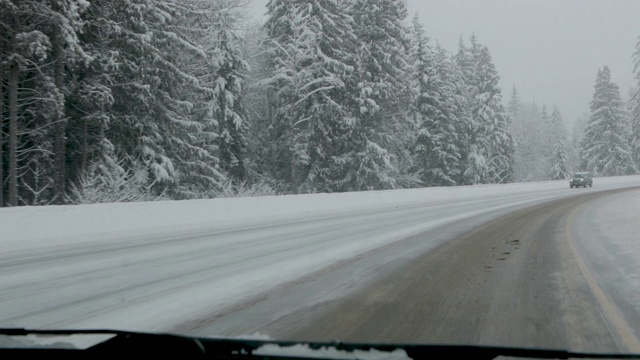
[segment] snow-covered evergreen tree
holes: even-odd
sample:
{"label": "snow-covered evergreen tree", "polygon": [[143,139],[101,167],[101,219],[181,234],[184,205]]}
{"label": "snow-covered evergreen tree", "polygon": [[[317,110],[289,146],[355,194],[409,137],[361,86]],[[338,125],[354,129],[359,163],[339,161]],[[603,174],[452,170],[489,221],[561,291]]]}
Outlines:
{"label": "snow-covered evergreen tree", "polygon": [[[96,103],[102,105],[83,108],[76,116],[78,128],[87,129],[71,135],[83,139],[80,143],[93,145],[83,146],[75,159],[87,158],[76,162],[84,165],[76,171],[78,175],[85,173],[94,161],[100,161],[109,154],[101,154],[104,142],[112,143],[116,153],[126,155],[146,163],[150,172],[148,179],[158,194],[168,190],[167,194],[175,198],[213,197],[226,181],[227,176],[242,178],[245,120],[240,95],[244,62],[240,59],[235,47],[238,41],[233,30],[237,18],[233,2],[196,0],[178,2],[171,0],[121,0],[111,1],[95,0],[86,16],[87,30],[81,38],[94,59],[76,93],[80,103],[87,89],[93,89],[94,98],[107,99]],[[93,102],[84,100],[85,106]]]}
{"label": "snow-covered evergreen tree", "polygon": [[[61,200],[65,191],[66,117],[65,112],[67,92],[65,69],[74,69],[91,59],[83,52],[76,34],[84,28],[81,15],[89,5],[86,1],[68,0],[44,1],[23,1],[7,0],[0,3],[0,25],[4,30],[0,34],[3,67],[7,73],[6,79],[7,107],[9,115],[8,129],[8,172],[5,180],[8,187],[8,204],[13,206],[21,204],[45,204],[55,200]],[[4,95],[0,101],[5,102]]]}
{"label": "snow-covered evergreen tree", "polygon": [[564,124],[558,107],[555,105],[549,120],[550,128],[552,131],[552,135],[551,139],[553,144],[553,152],[550,158],[550,166],[549,177],[553,180],[562,180],[570,178],[570,172],[568,166],[568,157],[566,149],[567,137],[567,130]]}
{"label": "snow-covered evergreen tree", "polygon": [[214,12],[217,16],[216,27],[207,36],[213,37],[214,42],[207,52],[214,58],[210,61],[214,71],[214,90],[217,95],[215,116],[219,126],[219,156],[222,170],[234,181],[242,182],[246,179],[247,171],[245,161],[247,145],[245,135],[247,127],[247,118],[248,114],[241,98],[244,81],[244,74],[248,69],[248,65],[241,57],[239,49],[240,40],[233,30],[235,19],[231,13],[234,9],[217,8]]}
{"label": "snow-covered evergreen tree", "polygon": [[568,131],[565,125],[561,115],[559,107],[555,104],[549,118],[549,126],[551,134],[551,143],[555,144],[559,141],[565,143],[568,139]]}
{"label": "snow-covered evergreen tree", "polygon": [[[285,193],[291,185],[284,182],[281,176],[276,176],[281,171],[283,160],[276,157],[278,146],[277,139],[271,137],[275,134],[272,121],[274,113],[273,88],[264,84],[264,79],[269,78],[271,74],[270,59],[266,55],[272,44],[267,41],[266,30],[261,22],[253,22],[248,25],[243,34],[243,43],[241,48],[242,58],[248,63],[249,67],[245,74],[245,83],[242,99],[248,113],[248,124],[246,136],[247,142],[247,155],[248,183],[268,185],[274,192]],[[281,149],[288,153],[289,149]]]}
{"label": "snow-covered evergreen tree", "polygon": [[452,144],[450,148],[452,152],[456,154],[456,161],[450,163],[449,168],[456,185],[464,184],[464,172],[465,168],[466,148],[468,130],[470,126],[470,117],[468,104],[463,94],[463,85],[461,77],[461,73],[450,55],[444,48],[437,44],[436,47],[436,66],[443,86],[441,90],[443,97],[444,112],[448,120],[446,129],[447,137]]}
{"label": "snow-covered evergreen tree", "polygon": [[347,14],[347,8],[344,2],[329,0],[313,0],[294,3],[271,1],[272,17],[267,23],[274,48],[271,53],[273,60],[273,76],[266,81],[276,90],[276,101],[280,109],[274,122],[274,130],[281,132],[284,137],[281,146],[291,152],[290,176],[289,181],[297,192],[329,192],[350,190],[354,171],[352,162],[354,154],[352,136],[354,124],[351,114],[351,100],[355,91],[353,76],[355,68],[355,59],[353,52],[356,42],[353,20]]}
{"label": "snow-covered evergreen tree", "polygon": [[559,141],[554,146],[554,155],[552,159],[552,165],[551,169],[549,173],[549,177],[553,180],[564,180],[570,178],[570,173],[567,164],[568,161],[564,143]]}
{"label": "snow-covered evergreen tree", "polygon": [[95,160],[78,176],[78,180],[70,185],[70,192],[67,198],[67,202],[74,204],[153,201],[163,199],[163,194],[158,195],[152,190],[153,184],[148,178],[150,173],[147,164],[140,161],[126,158],[116,161],[112,160],[118,158],[117,154],[112,153],[114,148],[105,142],[105,149],[101,152],[104,158]]}
{"label": "snow-covered evergreen tree", "polygon": [[143,136],[143,145],[136,150],[150,166],[153,175],[148,179],[155,183],[159,192],[168,189],[168,194],[175,198],[188,198],[211,197],[222,185],[227,175],[221,167],[219,141],[221,122],[226,121],[221,97],[226,91],[225,79],[221,79],[218,70],[223,67],[228,53],[223,47],[220,35],[229,25],[221,18],[227,15],[226,3],[197,0],[177,2],[173,0],[153,0],[154,4],[143,15],[142,21],[153,35],[149,42],[142,42],[144,57],[138,60],[146,61],[142,82],[151,85],[148,106],[153,120],[147,129],[150,136]]}
{"label": "snow-covered evergreen tree", "polygon": [[464,89],[464,96],[470,101],[475,95],[476,90],[475,85],[475,73],[476,69],[475,66],[478,47],[476,36],[474,34],[471,38],[473,42],[473,47],[471,48],[467,47],[462,37],[459,40],[457,52],[454,56],[454,59],[460,74]]}
{"label": "snow-covered evergreen tree", "polygon": [[467,168],[465,172],[466,183],[501,183],[513,181],[513,157],[515,150],[515,144],[509,130],[509,117],[502,104],[501,91],[498,85],[499,77],[491,58],[488,48],[478,43],[476,36],[472,35],[469,49],[460,43],[456,60],[465,74],[467,89],[467,97],[469,105],[471,121],[469,138],[470,142],[470,148],[467,158]]}
{"label": "snow-covered evergreen tree", "polygon": [[508,103],[506,111],[512,120],[512,124],[514,119],[517,119],[520,115],[522,108],[522,104],[520,96],[515,85],[514,85],[512,89],[511,96]]}
{"label": "snow-covered evergreen tree", "polygon": [[436,54],[431,47],[417,16],[413,19],[413,47],[412,51],[414,86],[417,95],[415,109],[416,122],[418,126],[418,135],[416,139],[415,155],[415,164],[420,172],[422,183],[428,186],[447,186],[456,185],[456,180],[460,174],[460,153],[458,149],[457,126],[458,122],[455,103],[455,90],[448,62],[448,57],[441,51]]}
{"label": "snow-covered evergreen tree", "polygon": [[555,136],[554,129],[552,122],[551,116],[547,107],[544,103],[541,110],[541,118],[543,133],[542,142],[541,146],[545,154],[541,154],[545,159],[549,159],[552,155],[554,151],[553,150]]}
{"label": "snow-covered evergreen tree", "polygon": [[398,147],[392,144],[398,140],[389,136],[390,130],[397,122],[407,121],[407,114],[408,86],[403,82],[409,69],[408,59],[410,46],[409,31],[403,23],[408,14],[403,0],[354,0],[348,11],[355,21],[355,32],[358,39],[356,50],[357,55],[355,72],[357,93],[352,107],[354,115],[355,125],[352,138],[352,145],[355,149],[355,154],[348,161],[354,170],[345,189],[356,190],[388,189],[398,187],[397,179],[400,175],[395,163],[395,154],[389,150]]}
{"label": "snow-covered evergreen tree", "polygon": [[528,107],[524,105],[515,85],[512,88],[511,96],[507,105],[507,112],[510,119],[510,131],[518,148],[514,156],[514,181],[525,181],[530,180],[531,171],[527,156],[530,152],[530,138],[532,134],[529,130],[530,124],[525,118],[529,111]]}
{"label": "snow-covered evergreen tree", "polygon": [[467,87],[464,76],[464,71],[459,66],[455,56],[451,57],[443,47],[438,44],[436,45],[437,57],[440,61],[436,62],[442,66],[441,74],[443,74],[447,84],[450,84],[453,94],[452,101],[448,104],[452,107],[452,111],[455,115],[456,146],[460,157],[455,184],[460,185],[467,183],[465,179],[465,174],[467,163],[469,157],[471,140],[474,137],[472,131],[473,126],[467,94]]}
{"label": "snow-covered evergreen tree", "polygon": [[569,167],[572,171],[580,168],[580,146],[586,125],[588,123],[589,115],[586,113],[584,113],[575,120],[570,130],[569,138],[566,149],[567,149]]}
{"label": "snow-covered evergreen tree", "polygon": [[513,181],[513,157],[515,150],[515,144],[509,130],[510,124],[510,120],[502,104],[502,94],[498,83],[499,77],[493,63],[487,47],[483,46],[480,54],[478,74],[480,80],[479,91],[476,98],[485,108],[479,107],[479,112],[476,114],[483,119],[482,123],[485,128],[485,137],[488,141],[489,149],[488,165],[489,167],[488,180],[492,183],[505,183]]}
{"label": "snow-covered evergreen tree", "polygon": [[633,161],[631,149],[627,140],[627,135],[630,131],[625,120],[623,106],[618,86],[611,81],[611,74],[607,65],[598,70],[593,98],[590,105],[591,115],[582,141],[581,164],[582,169],[590,171],[597,175],[608,176],[631,174],[636,172],[635,165]]}
{"label": "snow-covered evergreen tree", "polygon": [[467,105],[468,115],[468,120],[464,135],[466,142],[463,150],[465,167],[462,180],[464,184],[476,184],[486,182],[486,178],[488,173],[486,154],[483,154],[482,147],[478,145],[478,142],[483,140],[479,137],[481,130],[473,111],[473,105],[475,103],[478,90],[477,86],[476,67],[478,57],[479,47],[475,35],[471,36],[471,47],[467,47],[461,36],[457,52],[454,57],[459,74],[460,84],[460,88]]}
{"label": "snow-covered evergreen tree", "polygon": [[[295,135],[292,105],[297,101],[296,86],[297,62],[300,57],[300,50],[298,44],[302,39],[295,38],[301,25],[302,20],[298,18],[299,9],[305,2],[301,0],[270,0],[267,4],[267,19],[265,25],[266,37],[264,41],[267,74],[260,85],[266,89],[267,103],[266,121],[268,125],[265,137],[267,141],[263,150],[263,155],[266,166],[264,170],[277,182],[281,183],[290,190],[294,190],[294,141]],[[298,159],[307,157],[303,154],[298,154]]]}
{"label": "snow-covered evergreen tree", "polygon": [[349,165],[353,151],[350,135],[353,131],[354,124],[349,106],[355,89],[352,78],[355,67],[355,59],[353,50],[356,40],[353,21],[347,14],[345,2],[331,0],[312,1],[310,6],[302,7],[300,14],[305,23],[300,36],[309,35],[308,44],[303,45],[302,57],[298,76],[300,87],[298,91],[300,98],[295,105],[295,125],[299,128],[296,146],[304,149],[305,158],[300,158],[297,165],[300,182],[300,192],[329,192],[350,190],[349,185],[353,170]]}

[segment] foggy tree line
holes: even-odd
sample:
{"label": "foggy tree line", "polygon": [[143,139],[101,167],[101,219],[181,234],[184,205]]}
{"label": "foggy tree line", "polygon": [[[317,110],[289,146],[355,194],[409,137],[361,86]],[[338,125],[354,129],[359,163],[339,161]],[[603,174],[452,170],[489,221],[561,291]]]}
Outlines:
{"label": "foggy tree line", "polygon": [[[616,95],[607,70],[602,70],[598,82],[601,86],[580,145],[585,151],[576,151],[567,135],[558,109],[549,110],[522,104],[516,97],[504,106],[497,72],[488,49],[473,35],[462,39],[452,54],[426,35],[417,16],[411,20],[402,0],[270,0],[265,23],[247,27],[242,0],[0,0],[0,206],[203,198],[258,194],[334,192],[510,182],[545,178],[560,179],[578,165],[600,174],[629,173],[638,168],[640,96],[636,93],[627,108]],[[599,158],[618,136],[592,137],[604,133],[596,125],[618,120],[625,143]],[[628,153],[635,165],[614,165],[612,159]],[[544,142],[545,166],[528,161],[541,150]],[[541,129],[527,130],[531,118],[542,119]]]}
{"label": "foggy tree line", "polygon": [[534,103],[524,104],[515,87],[506,108],[512,120],[511,130],[517,145],[515,156],[514,176],[516,181],[525,181],[549,179],[566,179],[573,171],[590,171],[596,176],[613,176],[637,174],[640,168],[640,37],[633,57],[635,77],[638,83],[630,92],[629,100],[626,104],[622,99],[618,85],[611,80],[611,73],[608,65],[597,70],[589,114],[576,120],[571,138],[570,139],[557,106],[550,113],[546,105],[541,107]]}
{"label": "foggy tree line", "polygon": [[572,169],[576,168],[576,156],[575,149],[570,142],[568,131],[557,104],[550,108],[545,105],[540,106],[534,102],[526,103],[520,96],[516,88],[514,86],[506,107],[509,115],[512,120],[510,130],[517,144],[515,155],[514,177],[517,182],[540,180],[555,180],[566,179],[570,176]]}
{"label": "foggy tree line", "polygon": [[598,70],[589,113],[575,121],[573,133],[569,135],[557,104],[550,108],[545,105],[540,106],[534,102],[526,103],[521,99],[515,86],[507,105],[507,110],[512,121],[510,130],[517,144],[514,172],[515,181],[553,180],[566,179],[575,171],[590,171],[596,176],[613,176],[637,174],[639,168],[637,143],[638,133],[637,90],[631,92],[630,100],[626,105],[622,100],[617,85],[611,81],[610,69],[605,66]]}

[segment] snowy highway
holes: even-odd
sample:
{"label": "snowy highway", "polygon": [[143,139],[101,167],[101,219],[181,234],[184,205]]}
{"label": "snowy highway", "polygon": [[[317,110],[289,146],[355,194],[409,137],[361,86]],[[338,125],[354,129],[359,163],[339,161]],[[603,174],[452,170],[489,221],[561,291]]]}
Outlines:
{"label": "snowy highway", "polygon": [[0,327],[49,328],[104,328],[149,331],[166,331],[209,336],[268,336],[281,339],[473,343],[574,348],[578,350],[639,350],[640,306],[640,176],[594,179],[594,188],[570,189],[566,181],[374,192],[147,203],[0,209]]}

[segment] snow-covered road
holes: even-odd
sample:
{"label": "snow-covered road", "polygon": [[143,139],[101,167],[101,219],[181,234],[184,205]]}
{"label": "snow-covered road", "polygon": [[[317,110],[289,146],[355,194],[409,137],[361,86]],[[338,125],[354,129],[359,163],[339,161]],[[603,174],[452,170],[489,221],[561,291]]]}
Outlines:
{"label": "snow-covered road", "polygon": [[[147,203],[0,209],[0,327],[13,326],[32,328],[108,328],[150,331],[165,331],[205,316],[212,317],[228,308],[262,295],[273,289],[384,246],[399,244],[413,235],[461,220],[468,226],[474,226],[507,213],[533,204],[581,194],[640,185],[640,176],[594,179],[594,188],[569,190],[567,181],[354,193]],[[433,238],[414,243],[403,251],[424,252],[446,240]],[[349,289],[356,289],[360,282],[355,278],[343,280]]]}
{"label": "snow-covered road", "polygon": [[578,211],[573,221],[571,232],[576,239],[577,250],[581,252],[585,260],[585,264],[594,277],[593,281],[602,289],[602,293],[615,303],[615,309],[618,317],[624,319],[636,332],[640,341],[640,191],[619,193],[589,203]]}

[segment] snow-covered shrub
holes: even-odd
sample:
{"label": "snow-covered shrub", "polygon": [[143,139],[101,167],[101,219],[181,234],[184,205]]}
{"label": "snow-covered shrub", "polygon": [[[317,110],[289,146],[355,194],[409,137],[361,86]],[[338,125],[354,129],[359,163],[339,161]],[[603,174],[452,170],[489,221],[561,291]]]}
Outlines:
{"label": "snow-covered shrub", "polygon": [[239,184],[235,184],[231,181],[226,181],[218,193],[217,197],[229,198],[230,197],[248,197],[267,196],[278,195],[279,193],[274,187],[265,181],[260,181],[251,185],[247,185],[246,182]]}
{"label": "snow-covered shrub", "polygon": [[68,197],[67,202],[74,204],[108,203],[123,202],[139,202],[164,200],[163,194],[158,195],[151,190],[153,184],[149,184],[149,169],[147,165],[138,161],[132,161],[130,166],[126,169],[122,166],[124,162],[100,161],[90,166],[88,170],[81,174],[77,183],[72,185]]}

